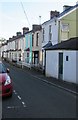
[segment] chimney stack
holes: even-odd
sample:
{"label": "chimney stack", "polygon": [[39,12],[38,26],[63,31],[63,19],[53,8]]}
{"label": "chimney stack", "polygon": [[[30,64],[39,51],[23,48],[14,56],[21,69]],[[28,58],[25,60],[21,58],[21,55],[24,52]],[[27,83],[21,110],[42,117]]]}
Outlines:
{"label": "chimney stack", "polygon": [[73,6],[64,5],[63,7],[63,11],[64,11],[71,8]]}
{"label": "chimney stack", "polygon": [[33,24],[32,27],[33,32],[38,31],[36,30],[41,30],[41,25]]}
{"label": "chimney stack", "polygon": [[17,37],[15,36],[11,37],[13,38]]}
{"label": "chimney stack", "polygon": [[19,36],[23,34],[21,32],[17,32],[16,35]]}
{"label": "chimney stack", "polygon": [[50,11],[50,19],[52,19],[54,17],[58,17],[59,16],[59,12],[55,10],[56,11]]}
{"label": "chimney stack", "polygon": [[10,36],[9,40],[13,39],[11,38]]}
{"label": "chimney stack", "polygon": [[28,27],[23,27],[23,35],[30,30],[29,29]]}

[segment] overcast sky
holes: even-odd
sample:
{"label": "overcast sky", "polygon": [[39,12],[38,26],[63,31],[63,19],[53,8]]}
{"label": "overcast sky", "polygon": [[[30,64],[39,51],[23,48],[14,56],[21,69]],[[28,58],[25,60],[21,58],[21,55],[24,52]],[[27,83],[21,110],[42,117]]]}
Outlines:
{"label": "overcast sky", "polygon": [[[64,11],[63,10],[63,6],[65,5],[69,5],[71,6],[76,4],[77,0],[2,0],[2,1],[0,0],[1,1],[0,4],[0,37],[2,37],[6,39],[8,39],[14,35],[16,35],[16,31],[17,32],[21,31],[22,33],[22,28],[25,27],[29,27],[31,31],[32,27],[32,24],[39,24],[40,22],[42,23],[50,19],[50,11],[52,10],[56,10],[60,12]],[[41,19],[38,17],[41,16]],[[23,3],[23,8],[22,6]],[[24,6],[24,11],[23,9]],[[25,14],[24,12],[25,9]],[[26,17],[25,15],[26,12]],[[21,3],[22,1],[22,5]]]}

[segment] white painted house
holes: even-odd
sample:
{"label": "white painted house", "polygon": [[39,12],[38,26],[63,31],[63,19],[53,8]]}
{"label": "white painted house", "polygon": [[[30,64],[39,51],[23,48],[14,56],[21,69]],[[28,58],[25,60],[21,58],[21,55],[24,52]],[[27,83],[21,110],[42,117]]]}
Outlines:
{"label": "white painted house", "polygon": [[25,39],[24,34],[20,33],[22,32],[18,32],[17,31],[16,36],[12,37],[11,40],[11,59],[14,63],[15,60],[17,63],[25,61],[24,60],[24,55],[25,43]]}
{"label": "white painted house", "polygon": [[78,61],[77,63],[78,59],[78,37],[74,38],[71,38],[68,40],[61,43],[55,45],[47,49],[46,50],[46,76],[51,77],[52,77],[66,81],[73,83],[78,83],[78,73],[77,75],[78,67]]}
{"label": "white painted house", "polygon": [[50,14],[50,20],[47,21],[42,24],[42,36],[43,34],[42,39],[42,67],[44,71],[45,69],[45,56],[46,58],[45,53],[45,48],[49,47],[58,43],[58,23],[57,18],[59,14],[59,12],[55,11],[51,11]]}
{"label": "white painted house", "polygon": [[2,44],[1,51],[1,57],[4,57],[6,60],[7,54],[6,55],[7,47],[7,40],[6,42]]}

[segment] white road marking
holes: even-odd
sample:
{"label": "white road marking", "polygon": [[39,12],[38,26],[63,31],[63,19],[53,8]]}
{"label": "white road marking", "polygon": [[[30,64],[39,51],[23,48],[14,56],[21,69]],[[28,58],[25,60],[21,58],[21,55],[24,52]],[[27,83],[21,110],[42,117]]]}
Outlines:
{"label": "white road marking", "polygon": [[[16,94],[18,99],[20,100],[23,106],[23,107],[27,107],[25,103],[26,102],[22,102],[22,99],[14,89],[13,93],[14,91],[14,94]],[[9,109],[12,108],[16,108],[14,106],[10,107],[11,106],[6,107]]]}
{"label": "white road marking", "polygon": [[14,90],[13,92],[16,94],[18,93]]}
{"label": "white road marking", "polygon": [[22,102],[23,105],[26,105],[24,104],[26,103]]}
{"label": "white road marking", "polygon": [[23,105],[23,107],[28,107],[25,105]]}
{"label": "white road marking", "polygon": [[12,109],[19,108],[19,106],[8,106],[7,109]]}
{"label": "white road marking", "polygon": [[24,102],[22,102],[23,106],[23,107],[27,107]]}
{"label": "white road marking", "polygon": [[12,91],[15,93],[15,90]]}
{"label": "white road marking", "polygon": [[21,97],[19,96],[17,96],[20,101],[21,99]]}

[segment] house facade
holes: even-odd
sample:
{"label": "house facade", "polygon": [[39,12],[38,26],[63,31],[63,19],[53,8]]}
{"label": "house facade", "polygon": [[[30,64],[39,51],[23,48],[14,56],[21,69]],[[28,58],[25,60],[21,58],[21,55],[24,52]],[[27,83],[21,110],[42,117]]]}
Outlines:
{"label": "house facade", "polygon": [[47,49],[46,50],[46,76],[51,77],[52,77],[65,81],[73,83],[78,83],[77,79],[78,79],[77,71],[78,67],[77,60],[78,62],[78,47],[76,46],[78,43],[78,37],[74,38],[72,38],[68,40],[61,43],[55,45]]}
{"label": "house facade", "polygon": [[14,35],[12,39],[11,37],[8,42],[8,43],[7,56],[9,57],[7,57],[9,61],[13,61],[15,58],[15,46]]}
{"label": "house facade", "polygon": [[4,43],[3,43],[1,48],[0,49],[1,53],[1,57],[5,59],[7,58],[7,41]]}
{"label": "house facade", "polygon": [[17,31],[16,36],[14,36],[11,38],[8,39],[10,40],[6,40],[8,41],[4,44],[2,44],[1,51],[1,53],[4,59],[5,59],[12,62],[17,62],[17,64],[20,60],[22,63],[23,59],[23,55],[24,47],[25,38],[24,40],[24,35],[22,35],[19,31],[18,33]]}
{"label": "house facade", "polygon": [[60,14],[58,18],[59,26],[59,31],[58,34],[59,32],[58,36],[59,35],[58,39],[59,37],[59,42],[61,42],[69,39],[74,37],[78,36],[77,30],[78,26],[78,20],[77,16],[78,12],[78,4],[74,5],[76,6],[66,6],[68,5],[63,6],[64,11]]}
{"label": "house facade", "polygon": [[23,41],[24,43],[24,34],[23,36],[21,32],[17,32],[15,37],[14,35],[12,38],[10,38],[8,46],[9,49],[10,47],[10,50],[8,50],[8,53],[10,57],[10,60],[13,62],[18,62],[16,63],[22,62],[23,58],[22,52],[24,48]]}
{"label": "house facade", "polygon": [[51,11],[50,14],[50,20],[47,21],[42,24],[42,68],[45,74],[45,61],[46,57],[45,50],[46,48],[56,44],[58,43],[58,22],[57,18],[59,14],[59,12],[55,11]]}
{"label": "house facade", "polygon": [[42,45],[41,47],[42,40],[41,42],[42,38],[41,40],[42,36],[42,30],[41,25],[33,25],[32,27],[33,31],[32,38],[32,66],[37,67],[40,65],[42,65]]}
{"label": "house facade", "polygon": [[[45,66],[46,76],[52,76],[56,78],[57,78],[70,82],[76,83],[77,79],[76,78],[76,67],[77,65],[76,60],[78,51],[76,49],[76,38],[78,41],[77,30],[77,24],[78,22],[76,18],[76,15],[78,11],[78,4],[74,5],[76,6],[64,6],[64,11],[59,15],[58,20],[58,29],[59,27],[58,34],[58,42],[60,43],[53,46],[52,45],[52,49],[47,48],[48,50],[46,52],[46,62]],[[60,44],[61,46],[59,50],[59,48]],[[70,47],[71,45],[72,47],[72,48]],[[73,48],[74,46],[74,50]]]}
{"label": "house facade", "polygon": [[23,65],[31,68],[31,67],[35,66],[34,67],[39,65],[41,62],[41,36],[42,34],[41,29],[41,25],[37,25],[35,24],[33,25],[32,26],[32,30],[25,33],[25,44],[24,57],[24,61]]}
{"label": "house facade", "polygon": [[32,61],[32,30],[27,32],[26,31],[25,38],[25,43],[24,56],[24,65],[28,67],[31,67]]}

